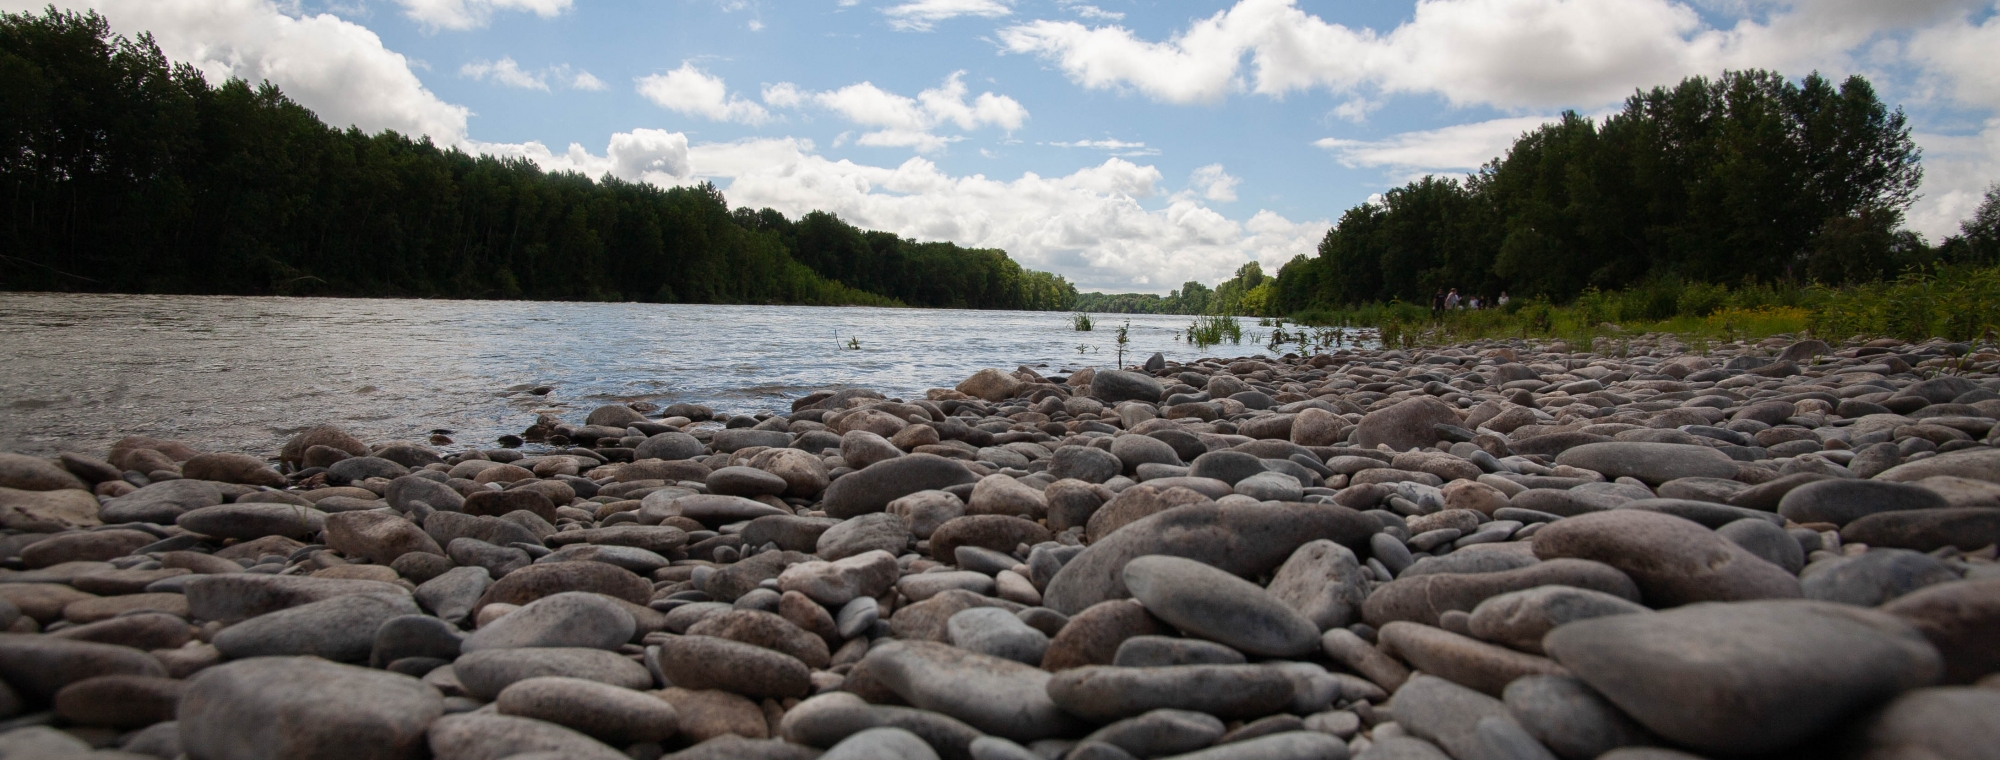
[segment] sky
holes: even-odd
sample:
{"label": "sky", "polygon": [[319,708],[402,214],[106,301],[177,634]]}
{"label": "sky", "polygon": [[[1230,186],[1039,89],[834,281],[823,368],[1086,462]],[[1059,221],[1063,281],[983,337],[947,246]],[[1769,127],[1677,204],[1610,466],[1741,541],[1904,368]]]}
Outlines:
{"label": "sky", "polygon": [[[916,238],[1003,249],[1024,266],[1062,274],[1084,290],[1164,292],[1187,280],[1217,283],[1250,259],[1273,271],[1295,255],[1309,254],[1344,210],[1423,174],[1463,174],[1501,154],[1516,136],[1566,110],[1608,114],[1635,90],[1742,67],[1869,77],[1885,101],[1905,107],[1925,156],[1926,180],[1908,223],[1934,243],[1951,234],[2000,174],[2000,22],[1993,0],[1251,0],[1167,3],[1123,0],[59,0],[57,7],[98,9],[121,34],[151,32],[170,59],[194,65],[211,79],[270,80],[333,125],[395,130],[472,152],[528,159],[545,168],[668,185],[713,182],[735,207],[773,207],[791,217],[825,209],[856,225]],[[0,0],[0,10],[38,11],[47,0]]]}

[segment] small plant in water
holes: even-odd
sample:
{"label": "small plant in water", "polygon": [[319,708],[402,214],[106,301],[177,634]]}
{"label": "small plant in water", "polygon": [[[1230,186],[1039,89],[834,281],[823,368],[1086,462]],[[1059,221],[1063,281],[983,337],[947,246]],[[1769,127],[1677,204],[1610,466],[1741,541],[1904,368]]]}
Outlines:
{"label": "small plant in water", "polygon": [[1129,342],[1129,329],[1130,325],[1128,318],[1116,331],[1117,360],[1119,368],[1123,368],[1123,355]]}
{"label": "small plant in water", "polygon": [[1242,340],[1241,326],[1234,316],[1198,316],[1187,330],[1189,342],[1199,348],[1217,345],[1226,339],[1239,345]]}
{"label": "small plant in water", "polygon": [[858,340],[858,336],[851,336],[844,347],[850,350],[861,350],[861,345]]}
{"label": "small plant in water", "polygon": [[1080,313],[1075,313],[1071,315],[1071,319],[1074,331],[1092,331],[1094,327],[1094,323],[1088,314]]}

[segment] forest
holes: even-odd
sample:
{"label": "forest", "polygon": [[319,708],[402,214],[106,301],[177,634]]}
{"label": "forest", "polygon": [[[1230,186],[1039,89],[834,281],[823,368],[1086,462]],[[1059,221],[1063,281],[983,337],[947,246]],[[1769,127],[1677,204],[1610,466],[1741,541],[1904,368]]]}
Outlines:
{"label": "forest", "polygon": [[792,220],[773,210],[731,209],[712,185],[673,188],[540,170],[530,162],[475,155],[399,134],[332,128],[272,85],[233,80],[214,86],[190,66],[170,64],[151,38],[114,35],[102,15],[51,11],[0,16],[0,179],[7,189],[5,218],[0,220],[0,290],[251,295],[314,295],[712,303],[778,303],[1057,310],[1070,307],[1076,288],[1059,276],[1024,269],[999,250],[920,242],[855,227],[825,212]]}
{"label": "forest", "polygon": [[[1678,292],[1682,285],[1840,287],[1883,281],[1913,270],[1944,265],[1985,266],[2000,260],[1991,221],[1968,220],[1964,232],[1934,247],[1901,225],[1924,174],[1904,112],[1886,106],[1862,76],[1835,83],[1815,73],[1795,82],[1769,71],[1734,71],[1715,78],[1696,77],[1631,95],[1620,112],[1598,122],[1572,112],[1521,136],[1504,155],[1464,179],[1427,176],[1346,211],[1312,257],[1298,256],[1281,268],[1265,313],[1284,314],[1393,302],[1428,305],[1432,295],[1448,288],[1491,301],[1499,294],[1566,303],[1593,292],[1631,289]],[[1992,194],[1980,214],[1993,216]]]}

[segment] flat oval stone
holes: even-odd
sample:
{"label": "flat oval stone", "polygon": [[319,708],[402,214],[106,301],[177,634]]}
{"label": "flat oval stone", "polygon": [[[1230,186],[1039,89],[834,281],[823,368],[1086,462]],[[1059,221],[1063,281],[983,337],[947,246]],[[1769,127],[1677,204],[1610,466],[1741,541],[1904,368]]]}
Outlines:
{"label": "flat oval stone", "polygon": [[1364,620],[1378,628],[1393,621],[1409,621],[1435,626],[1443,613],[1456,610],[1470,612],[1485,600],[1502,594],[1547,586],[1571,587],[1599,592],[1636,603],[1640,598],[1640,587],[1622,571],[1600,562],[1572,559],[1552,559],[1516,569],[1481,573],[1439,573],[1402,577],[1376,588],[1363,605]]}
{"label": "flat oval stone", "polygon": [[1843,526],[1860,518],[1882,512],[1945,508],[1951,506],[1944,498],[1925,488],[1887,481],[1848,479],[1829,479],[1806,483],[1787,492],[1779,502],[1777,510],[1780,515],[1799,523],[1823,522]]}
{"label": "flat oval stone", "polygon": [[1668,607],[1695,602],[1799,597],[1801,593],[1796,577],[1700,525],[1678,517],[1638,510],[1614,510],[1573,517],[1547,524],[1533,539],[1535,555],[1543,559],[1576,558],[1601,562],[1622,571],[1638,585],[1644,602],[1653,607]]}
{"label": "flat oval stone", "polygon": [[1631,477],[1656,486],[1675,479],[1691,477],[1727,478],[1734,477],[1737,467],[1727,454],[1706,446],[1683,444],[1614,441],[1586,444],[1567,449],[1557,456],[1556,463],[1600,472],[1608,479]]}
{"label": "flat oval stone", "polygon": [[176,525],[196,533],[223,538],[249,540],[269,535],[281,535],[289,538],[304,539],[320,531],[325,525],[327,515],[317,509],[284,504],[232,503],[194,509],[175,517]]}
{"label": "flat oval stone", "polygon": [[1419,670],[1496,697],[1500,696],[1507,684],[1520,677],[1532,675],[1567,675],[1567,671],[1549,659],[1500,647],[1435,627],[1400,621],[1386,624],[1378,634],[1381,645]]}
{"label": "flat oval stone", "polygon": [[1890,615],[1850,606],[1798,599],[1695,605],[1653,614],[1600,617],[1568,624],[1551,632],[1543,642],[1551,656],[1642,724],[1667,739],[1701,751],[1731,755],[1778,751],[1826,730],[1852,712],[1910,688],[1934,683],[1943,672],[1939,652],[1911,627]]}
{"label": "flat oval stone", "polygon": [[1482,601],[1471,611],[1468,622],[1470,632],[1478,638],[1535,654],[1542,654],[1541,641],[1545,634],[1562,625],[1575,621],[1611,615],[1645,613],[1651,611],[1630,598],[1588,589],[1557,585],[1545,585],[1493,596]]}
{"label": "flat oval stone", "polygon": [[2000,542],[2000,509],[1973,507],[1884,512],[1857,519],[1841,528],[1842,541],[1928,552],[1950,545],[1969,552]]}
{"label": "flat oval stone", "polygon": [[614,650],[633,637],[636,625],[633,615],[610,597],[587,592],[564,592],[540,598],[478,629],[466,637],[461,647],[462,652],[523,647],[580,647]]}
{"label": "flat oval stone", "polygon": [[1941,561],[1929,555],[1904,549],[1874,548],[1862,554],[1824,560],[1807,567],[1801,577],[1801,584],[1806,598],[1866,607],[1875,607],[1926,586],[1960,580],[1959,574]]}
{"label": "flat oval stone", "polygon": [[1310,652],[1318,646],[1319,627],[1266,592],[1263,588],[1216,568],[1197,561],[1164,555],[1138,557],[1127,564],[1122,572],[1127,587],[1149,612],[1191,635],[1216,641],[1248,654],[1269,657],[1292,657]]}
{"label": "flat oval stone", "polygon": [[1186,665],[1163,667],[1130,668],[1109,666],[1088,666],[1062,671],[1048,681],[1047,694],[1062,710],[1093,722],[1106,723],[1164,708],[1201,712],[1224,719],[1251,718],[1275,713],[1291,701],[1295,687],[1291,678],[1280,669],[1258,665]]}
{"label": "flat oval stone", "polygon": [[663,645],[660,657],[660,667],[668,679],[677,686],[693,689],[719,689],[755,698],[769,697],[780,698],[805,696],[811,689],[809,668],[797,658],[770,649],[712,636],[684,635]]}
{"label": "flat oval stone", "polygon": [[875,463],[835,479],[822,496],[821,507],[830,516],[843,519],[883,510],[891,501],[919,491],[940,490],[957,485],[974,483],[979,479],[962,465],[952,460],[930,454],[911,454]]}
{"label": "flat oval stone", "polygon": [[622,746],[640,742],[658,742],[674,734],[678,728],[678,715],[670,704],[650,694],[584,679],[561,677],[538,677],[516,682],[500,692],[493,703],[500,714],[537,719],[561,725],[609,743]]}
{"label": "flat oval stone", "polygon": [[949,715],[987,733],[1021,742],[1072,734],[1077,724],[1052,701],[1054,691],[1048,672],[1009,660],[978,654],[931,642],[894,641],[871,648],[858,670],[865,668],[882,684],[913,706]]}
{"label": "flat oval stone", "polygon": [[487,650],[465,654],[452,663],[453,671],[468,696],[490,701],[509,685],[525,679],[543,676],[563,676],[581,678],[631,689],[643,689],[652,687],[653,679],[644,666],[616,653],[597,649],[569,648],[516,648]]}
{"label": "flat oval stone", "polygon": [[190,680],[178,710],[180,741],[188,756],[214,758],[324,757],[329,747],[338,747],[346,757],[419,758],[426,755],[426,731],[443,711],[443,699],[437,690],[410,676],[333,663],[310,657],[255,658],[207,668]]}

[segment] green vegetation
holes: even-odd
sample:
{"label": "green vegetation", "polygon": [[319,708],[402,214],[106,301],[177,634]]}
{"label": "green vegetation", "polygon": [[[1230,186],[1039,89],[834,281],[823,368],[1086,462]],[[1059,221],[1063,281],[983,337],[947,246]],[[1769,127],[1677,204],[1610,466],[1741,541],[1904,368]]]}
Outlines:
{"label": "green vegetation", "polygon": [[1072,313],[1071,318],[1072,326],[1075,331],[1092,331],[1094,328],[1094,323],[1089,315],[1084,313]]}
{"label": "green vegetation", "polygon": [[1212,289],[1196,281],[1189,281],[1166,296],[1136,293],[1110,294],[1092,292],[1078,294],[1072,307],[1079,311],[1102,313],[1211,315],[1252,315],[1264,313],[1275,290],[1276,280],[1266,275],[1258,261],[1250,261],[1240,267],[1233,277]]}
{"label": "green vegetation", "polygon": [[885,305],[1067,310],[1076,290],[1059,276],[1024,270],[1001,251],[918,242],[856,228],[821,212],[793,221],[770,209],[731,211],[712,185],[670,188],[542,171],[529,162],[475,156],[397,134],[333,129],[272,86],[235,80],[213,87],[192,66],[171,66],[148,35],[134,40],[111,34],[102,16],[52,11],[0,16],[0,177],[9,189],[0,226],[0,289],[105,292],[326,295]]}
{"label": "green vegetation", "polygon": [[1227,340],[1234,344],[1240,344],[1243,338],[1240,324],[1234,316],[1203,315],[1197,317],[1190,325],[1186,332],[1189,343],[1200,349],[1219,344]]}

